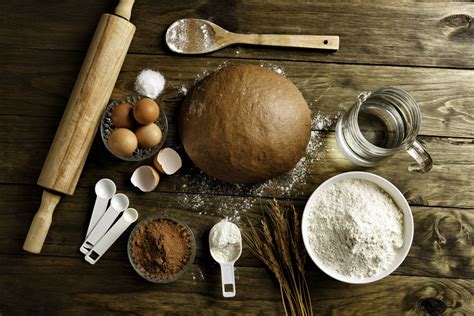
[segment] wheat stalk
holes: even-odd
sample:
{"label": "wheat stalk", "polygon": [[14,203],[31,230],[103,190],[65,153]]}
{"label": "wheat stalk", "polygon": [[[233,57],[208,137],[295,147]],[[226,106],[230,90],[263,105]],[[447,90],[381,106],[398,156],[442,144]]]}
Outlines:
{"label": "wheat stalk", "polygon": [[295,292],[294,298],[297,302],[298,307],[304,306],[304,298],[301,291],[301,286],[299,286],[298,278],[295,274],[293,266],[293,261],[291,254],[291,241],[292,237],[291,230],[289,223],[290,218],[288,216],[288,212],[286,212],[280,208],[275,199],[271,204],[269,215],[275,227],[279,227],[275,231],[276,239],[279,251],[280,250],[282,259],[286,268],[286,273],[289,279],[289,282],[292,282],[292,286]]}
{"label": "wheat stalk", "polygon": [[289,211],[282,209],[275,200],[267,207],[266,207],[258,229],[249,220],[250,232],[244,232],[244,238],[248,245],[251,251],[260,261],[266,265],[275,276],[279,283],[283,306],[286,314],[297,315],[313,315],[309,289],[305,276],[305,271],[304,267],[306,259],[306,254],[302,242],[300,221],[298,214],[294,208]]}
{"label": "wheat stalk", "polygon": [[[244,233],[243,236],[250,249],[258,259],[264,263],[276,277],[280,285],[280,291],[286,295],[282,295],[282,302],[287,316],[289,307],[291,314],[296,314],[291,300],[287,299],[290,294],[291,296],[291,290],[285,278],[280,265],[272,249],[272,237],[267,225],[263,220],[261,223],[262,229],[261,233],[257,232],[254,226],[253,226],[249,220],[250,228],[251,226],[250,233]],[[284,303],[286,299],[288,303]]]}
{"label": "wheat stalk", "polygon": [[[291,269],[291,257],[289,253],[289,249],[285,245],[284,239],[282,237],[282,229],[274,229],[272,234],[270,230],[269,225],[266,221],[262,221],[262,230],[265,237],[268,243],[268,248],[273,250],[269,255],[271,262],[278,264],[279,269],[280,273],[285,280],[285,288],[288,298],[290,309],[294,309],[294,301],[298,299],[298,295],[295,295],[291,289],[292,285],[288,279],[289,274],[287,271],[285,274],[285,267],[287,267],[289,272]],[[279,221],[273,222],[274,227],[281,227]],[[292,279],[292,280],[294,284],[294,277]],[[278,254],[282,253],[282,255]]]}
{"label": "wheat stalk", "polygon": [[305,305],[309,306],[309,315],[312,315],[312,306],[309,289],[305,276],[305,270],[304,268],[306,260],[306,252],[303,246],[302,236],[301,231],[301,222],[299,217],[294,207],[291,208],[292,226],[292,233],[291,239],[292,247],[295,257],[297,266],[300,273],[299,276],[300,287],[302,287],[304,291],[302,296]]}

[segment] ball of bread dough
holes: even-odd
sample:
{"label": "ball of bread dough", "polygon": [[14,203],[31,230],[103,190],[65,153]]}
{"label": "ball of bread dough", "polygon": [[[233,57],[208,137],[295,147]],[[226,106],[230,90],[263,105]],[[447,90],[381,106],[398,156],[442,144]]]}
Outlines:
{"label": "ball of bread dough", "polygon": [[212,74],[195,87],[186,99],[180,111],[179,130],[184,149],[195,165],[209,175],[226,182],[235,183],[257,183],[282,174],[293,168],[303,155],[310,139],[311,127],[310,111],[301,93],[291,81],[269,69],[254,65],[243,64],[235,66],[228,66]]}

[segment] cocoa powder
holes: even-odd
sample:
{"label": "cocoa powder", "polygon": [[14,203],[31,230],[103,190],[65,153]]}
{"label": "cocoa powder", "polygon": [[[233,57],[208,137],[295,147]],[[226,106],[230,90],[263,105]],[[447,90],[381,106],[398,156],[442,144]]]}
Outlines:
{"label": "cocoa powder", "polygon": [[188,229],[177,223],[168,219],[156,219],[140,227],[133,236],[131,251],[133,259],[140,269],[151,278],[160,279],[166,278],[182,270],[189,260],[192,249],[191,237]]}

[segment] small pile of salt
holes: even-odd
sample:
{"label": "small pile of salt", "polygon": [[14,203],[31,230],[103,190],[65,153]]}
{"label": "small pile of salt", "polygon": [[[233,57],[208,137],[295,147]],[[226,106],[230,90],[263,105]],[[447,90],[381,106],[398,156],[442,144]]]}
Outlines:
{"label": "small pile of salt", "polygon": [[135,84],[135,91],[140,94],[148,97],[152,99],[156,99],[163,90],[165,85],[165,79],[162,74],[156,71],[149,69],[143,69],[140,73],[136,79]]}

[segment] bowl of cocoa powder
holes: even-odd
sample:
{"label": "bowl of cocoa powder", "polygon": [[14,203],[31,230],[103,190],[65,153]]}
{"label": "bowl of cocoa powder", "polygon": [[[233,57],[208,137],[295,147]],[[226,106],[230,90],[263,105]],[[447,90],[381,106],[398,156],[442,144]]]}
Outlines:
{"label": "bowl of cocoa powder", "polygon": [[131,264],[135,270],[140,276],[149,281],[155,283],[167,283],[172,282],[181,277],[193,262],[195,257],[196,249],[196,245],[194,236],[190,228],[184,223],[176,219],[164,216],[156,215],[147,218],[138,223],[132,231],[128,241],[128,256]]}

